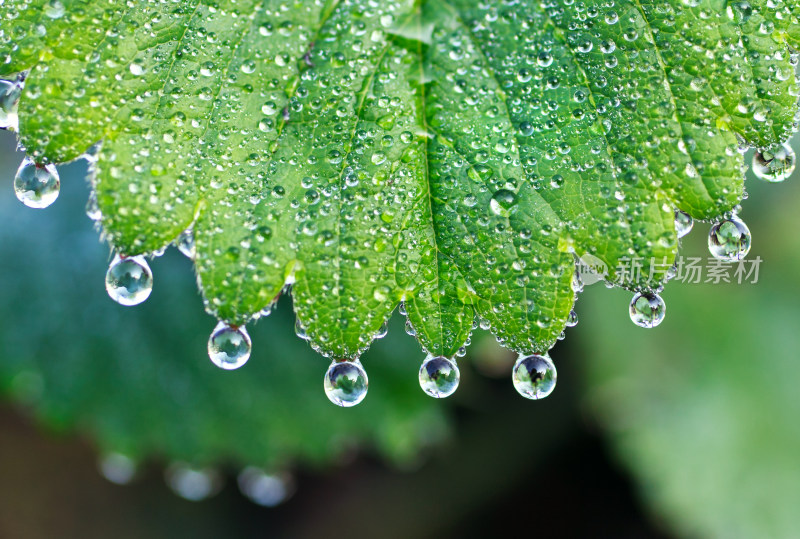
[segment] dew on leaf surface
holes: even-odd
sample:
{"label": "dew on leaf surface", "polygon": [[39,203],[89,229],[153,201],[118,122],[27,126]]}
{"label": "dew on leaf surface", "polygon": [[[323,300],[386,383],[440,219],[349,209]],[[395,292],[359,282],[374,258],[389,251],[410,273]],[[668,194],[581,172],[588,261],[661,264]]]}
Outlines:
{"label": "dew on leaf surface", "polygon": [[118,303],[125,306],[132,306],[137,305],[145,301],[152,291],[153,283],[153,275],[148,263],[143,256],[123,257],[116,255],[110,265],[106,275],[106,289],[110,297]]}

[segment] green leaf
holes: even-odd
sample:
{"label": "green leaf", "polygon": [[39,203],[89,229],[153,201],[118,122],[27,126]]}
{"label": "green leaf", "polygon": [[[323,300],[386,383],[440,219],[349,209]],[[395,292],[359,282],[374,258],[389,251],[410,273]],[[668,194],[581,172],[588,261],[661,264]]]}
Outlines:
{"label": "green leaf", "polygon": [[[28,73],[20,105],[20,141],[37,161],[64,162],[80,156],[94,141],[102,141],[93,176],[105,234],[116,251],[129,255],[160,250],[191,225],[197,242],[196,273],[210,314],[240,325],[270,304],[290,282],[297,317],[318,350],[336,357],[358,357],[401,301],[424,349],[451,357],[467,340],[476,314],[506,346],[521,352],[546,351],[560,334],[573,303],[574,255],[593,254],[613,270],[624,256],[673,261],[677,247],[672,213],[676,207],[699,219],[711,219],[733,209],[742,196],[740,143],[765,147],[786,140],[794,126],[798,90],[791,50],[799,45],[797,0],[741,2],[526,2],[510,0],[278,2],[185,0],[171,3],[14,0],[1,5],[0,50],[6,54],[0,74]],[[658,287],[665,275],[657,272],[625,287]]]}

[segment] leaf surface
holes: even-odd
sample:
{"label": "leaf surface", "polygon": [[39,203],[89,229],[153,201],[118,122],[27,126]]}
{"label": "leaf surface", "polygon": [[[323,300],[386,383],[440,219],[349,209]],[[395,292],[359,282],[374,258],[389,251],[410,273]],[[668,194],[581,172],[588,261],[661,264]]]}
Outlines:
{"label": "leaf surface", "polygon": [[295,313],[315,348],[334,357],[356,357],[366,348],[401,301],[411,328],[427,351],[452,357],[467,341],[476,315],[506,346],[521,352],[546,352],[561,333],[574,301],[574,257],[591,254],[611,268],[610,278],[629,288],[658,287],[665,279],[663,270],[627,283],[613,271],[626,258],[656,259],[668,267],[678,251],[672,213],[678,208],[699,219],[712,219],[734,208],[743,196],[741,143],[767,148],[786,139],[794,128],[798,92],[792,50],[798,46],[797,1],[728,3],[716,1],[652,2],[393,1],[284,1],[70,2],[13,0],[1,5],[0,49],[5,76],[28,70],[20,106],[20,140],[36,160],[62,162],[79,157],[93,142],[102,141],[93,176],[104,232],[115,249],[129,255],[160,250],[191,226],[197,243],[196,271],[208,312],[235,325],[247,322],[291,284]]}

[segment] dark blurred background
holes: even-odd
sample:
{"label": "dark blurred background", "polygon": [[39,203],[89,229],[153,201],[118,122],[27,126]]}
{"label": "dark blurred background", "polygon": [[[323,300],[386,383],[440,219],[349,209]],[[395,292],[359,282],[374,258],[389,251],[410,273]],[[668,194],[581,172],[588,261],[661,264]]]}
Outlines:
{"label": "dark blurred background", "polygon": [[[588,285],[576,307],[580,321],[551,352],[559,373],[557,390],[543,402],[530,402],[516,395],[509,378],[514,356],[500,348],[489,334],[477,333],[461,366],[462,383],[455,396],[439,402],[422,394],[415,376],[424,355],[396,314],[387,337],[375,343],[362,359],[371,379],[367,400],[354,409],[338,409],[327,401],[320,382],[328,363],[294,335],[290,301],[283,297],[276,312],[250,327],[254,355],[240,371],[222,373],[208,361],[204,347],[215,322],[203,312],[189,261],[173,248],[151,262],[156,283],[151,298],[140,307],[122,308],[107,298],[103,280],[110,256],[84,212],[88,192],[84,161],[60,167],[62,192],[55,204],[46,210],[28,210],[13,197],[12,178],[23,155],[15,152],[12,133],[0,133],[0,440],[0,538],[283,537],[486,537],[510,530],[547,537],[797,537],[800,526],[800,396],[800,338],[798,177],[777,185],[747,179],[748,199],[741,214],[754,235],[749,259],[762,258],[757,283],[668,284],[663,295],[667,305],[666,321],[652,331],[633,326],[627,314],[630,292]],[[706,258],[707,223],[699,223],[683,242],[682,255]]]}

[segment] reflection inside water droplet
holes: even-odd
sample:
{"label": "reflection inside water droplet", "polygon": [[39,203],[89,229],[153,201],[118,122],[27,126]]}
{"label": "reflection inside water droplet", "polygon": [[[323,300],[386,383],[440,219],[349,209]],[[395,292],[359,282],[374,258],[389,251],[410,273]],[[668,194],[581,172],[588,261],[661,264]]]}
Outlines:
{"label": "reflection inside water droplet", "polygon": [[251,352],[251,340],[244,326],[234,327],[223,322],[219,322],[210,336],[208,343],[208,352],[210,360],[218,367],[227,370],[233,370],[242,367],[249,359]]}
{"label": "reflection inside water droplet", "polygon": [[368,377],[359,360],[338,362],[334,360],[329,367],[324,378],[324,390],[330,401],[341,407],[351,407],[357,405],[365,398],[368,388]]}
{"label": "reflection inside water droplet", "polygon": [[556,384],[557,374],[555,366],[549,357],[536,354],[528,356],[520,356],[514,366],[512,374],[512,380],[515,388],[519,394],[528,399],[536,400],[544,398],[551,394]]}
{"label": "reflection inside water droplet", "polygon": [[427,394],[435,398],[443,398],[452,395],[458,387],[460,379],[460,372],[455,362],[443,356],[429,356],[423,363],[419,371],[419,380],[422,390]]}
{"label": "reflection inside water droplet", "polygon": [[796,159],[794,151],[788,143],[785,143],[769,150],[757,151],[753,156],[752,165],[755,176],[760,179],[770,182],[782,182],[792,174],[795,169],[796,163]]}
{"label": "reflection inside water droplet", "polygon": [[709,252],[717,259],[730,262],[741,260],[746,256],[750,249],[751,245],[751,235],[749,230],[745,223],[736,217],[719,222],[713,225],[709,233],[708,242]]}
{"label": "reflection inside water droplet", "polygon": [[146,300],[152,291],[153,283],[153,277],[149,265],[143,256],[123,257],[116,255],[108,269],[106,276],[106,289],[110,297],[120,304],[126,306],[138,305]]}
{"label": "reflection inside water droplet", "polygon": [[664,320],[666,307],[664,301],[658,294],[644,292],[640,292],[635,294],[629,306],[630,319],[638,326],[646,328],[652,328],[657,326]]}

